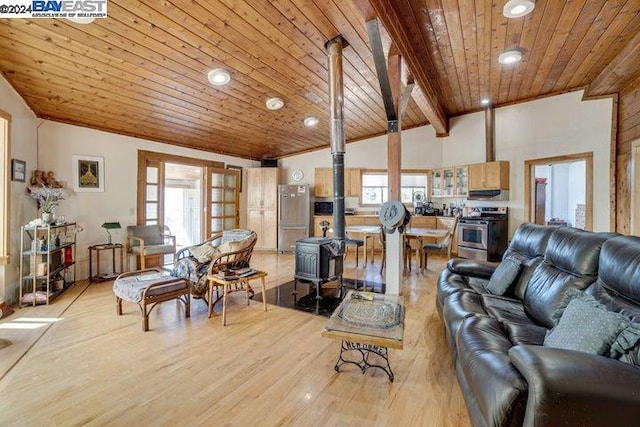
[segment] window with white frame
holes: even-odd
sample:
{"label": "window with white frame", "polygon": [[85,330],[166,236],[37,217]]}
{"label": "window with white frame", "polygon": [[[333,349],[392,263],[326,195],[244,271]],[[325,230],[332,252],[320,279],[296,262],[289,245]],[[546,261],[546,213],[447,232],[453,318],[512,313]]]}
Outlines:
{"label": "window with white frame", "polygon": [[[363,171],[362,176],[362,203],[365,205],[380,205],[388,200],[388,177],[386,172],[369,172]],[[418,172],[414,173],[401,173],[401,202],[409,204],[413,202],[414,194],[419,191],[426,194],[427,180],[427,174]]]}

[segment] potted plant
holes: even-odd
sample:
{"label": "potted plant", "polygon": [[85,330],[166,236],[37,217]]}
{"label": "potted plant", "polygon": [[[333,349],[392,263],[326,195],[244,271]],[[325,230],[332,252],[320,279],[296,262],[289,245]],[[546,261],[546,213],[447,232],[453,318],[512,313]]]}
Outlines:
{"label": "potted plant", "polygon": [[46,224],[51,223],[53,210],[66,196],[66,191],[62,188],[49,187],[42,185],[37,186],[33,186],[28,189],[31,196],[38,202],[38,206],[42,212],[42,219]]}

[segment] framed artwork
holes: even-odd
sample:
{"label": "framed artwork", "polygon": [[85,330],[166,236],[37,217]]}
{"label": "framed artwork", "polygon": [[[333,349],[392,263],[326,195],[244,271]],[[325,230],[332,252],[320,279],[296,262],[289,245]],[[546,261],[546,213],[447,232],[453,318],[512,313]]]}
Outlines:
{"label": "framed artwork", "polygon": [[242,192],[243,178],[242,180],[243,170],[242,166],[226,165],[226,169],[235,170],[239,171],[239,192]]}
{"label": "framed artwork", "polygon": [[25,182],[26,178],[26,162],[21,160],[16,159],[12,159],[12,173],[11,177],[12,181]]}
{"label": "framed artwork", "polygon": [[73,173],[73,179],[74,191],[79,192],[104,192],[104,157],[97,157],[77,155],[73,155],[73,163],[72,167]]}

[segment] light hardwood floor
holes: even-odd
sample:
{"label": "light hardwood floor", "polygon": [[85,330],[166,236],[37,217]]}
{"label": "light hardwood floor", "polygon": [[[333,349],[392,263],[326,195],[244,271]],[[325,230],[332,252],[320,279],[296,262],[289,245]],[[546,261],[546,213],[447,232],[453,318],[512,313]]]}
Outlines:
{"label": "light hardwood floor", "polygon": [[[247,308],[240,292],[231,294],[227,327],[222,327],[219,315],[208,319],[204,301],[193,301],[191,319],[185,319],[183,305],[173,301],[160,304],[150,315],[150,332],[141,331],[141,315],[136,305],[124,303],[124,316],[118,317],[110,282],[89,285],[85,282],[76,284],[51,305],[20,309],[4,322],[26,323],[15,319],[53,317],[61,320],[34,330],[0,329],[0,336],[14,343],[0,352],[0,425],[31,426],[62,425],[95,425],[326,426],[468,426],[469,422],[434,301],[436,279],[446,260],[434,256],[429,258],[430,271],[405,275],[403,290],[407,307],[403,350],[389,350],[396,382],[390,383],[384,371],[372,369],[363,374],[354,366],[347,365],[339,374],[333,370],[340,349],[338,342],[320,337],[326,318],[270,305],[264,313],[261,303],[253,301]],[[252,260],[252,266],[268,271],[268,289],[292,279],[294,267],[293,256],[257,253]],[[345,261],[345,277],[380,281],[379,266],[370,264],[365,268],[353,269],[354,260],[350,258]]]}

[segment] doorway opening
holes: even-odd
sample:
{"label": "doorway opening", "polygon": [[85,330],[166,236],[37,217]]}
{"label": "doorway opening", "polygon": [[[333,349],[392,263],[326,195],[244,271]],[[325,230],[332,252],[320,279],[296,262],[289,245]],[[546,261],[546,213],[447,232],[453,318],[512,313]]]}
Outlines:
{"label": "doorway opening", "polygon": [[202,241],[201,220],[203,208],[202,197],[202,188],[203,168],[198,166],[187,165],[175,163],[165,163],[164,224],[172,235],[176,236],[176,244],[178,248],[191,246]]}
{"label": "doorway opening", "polygon": [[525,161],[525,221],[545,225],[563,225],[592,231],[593,169],[593,163],[592,152],[579,154],[532,160]]}

